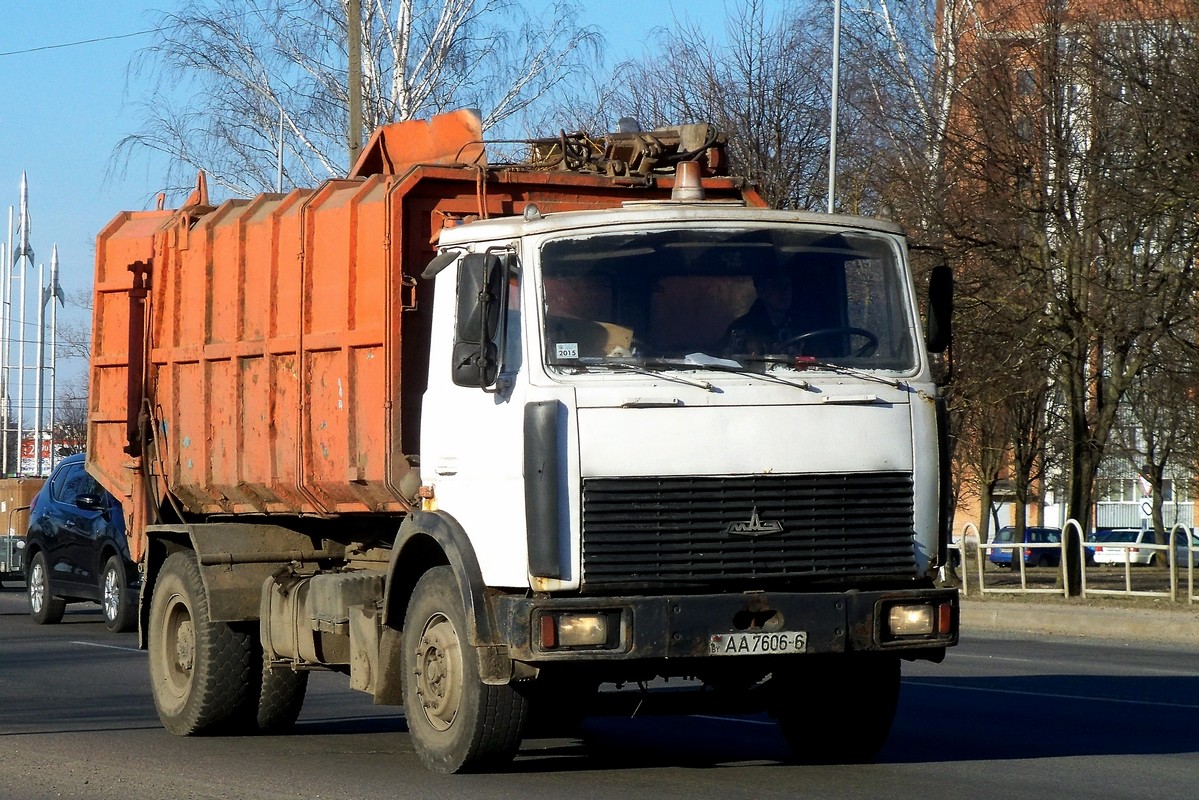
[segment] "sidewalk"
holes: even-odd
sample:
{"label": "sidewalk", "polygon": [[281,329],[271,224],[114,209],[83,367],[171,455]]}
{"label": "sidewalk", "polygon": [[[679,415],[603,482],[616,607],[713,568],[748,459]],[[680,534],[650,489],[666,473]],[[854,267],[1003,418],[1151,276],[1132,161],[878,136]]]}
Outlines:
{"label": "sidewalk", "polygon": [[1168,607],[1130,607],[1089,603],[1059,599],[1032,602],[1016,599],[993,599],[961,598],[961,630],[966,634],[976,631],[1124,640],[1147,644],[1158,643],[1199,647],[1199,605],[1173,604]]}

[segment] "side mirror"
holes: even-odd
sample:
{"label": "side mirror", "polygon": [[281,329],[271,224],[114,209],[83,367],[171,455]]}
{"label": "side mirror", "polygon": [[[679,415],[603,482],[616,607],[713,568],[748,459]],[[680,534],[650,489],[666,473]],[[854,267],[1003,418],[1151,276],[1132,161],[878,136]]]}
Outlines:
{"label": "side mirror", "polygon": [[926,339],[927,349],[933,353],[941,353],[948,349],[952,339],[953,283],[952,272],[946,264],[935,266],[929,276]]}
{"label": "side mirror", "polygon": [[75,500],[75,504],[78,508],[89,511],[103,511],[107,509],[107,505],[101,495],[95,494],[81,494],[76,496]]}
{"label": "side mirror", "polygon": [[453,351],[452,379],[455,385],[484,388],[495,383],[498,375],[499,359],[496,341],[501,309],[505,300],[504,290],[506,285],[504,264],[495,253],[480,254],[472,253],[462,257],[458,266],[457,310]]}

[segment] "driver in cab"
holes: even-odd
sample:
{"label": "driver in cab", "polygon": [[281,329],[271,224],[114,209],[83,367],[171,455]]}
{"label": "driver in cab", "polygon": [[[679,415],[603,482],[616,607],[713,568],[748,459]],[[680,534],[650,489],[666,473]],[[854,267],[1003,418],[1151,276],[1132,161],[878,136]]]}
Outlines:
{"label": "driver in cab", "polygon": [[728,327],[725,339],[726,345],[725,352],[729,354],[747,354],[758,355],[784,352],[783,345],[795,337],[798,332],[793,320],[792,281],[789,275],[778,270],[762,270],[754,274],[753,283],[757,298],[747,312],[733,321]]}

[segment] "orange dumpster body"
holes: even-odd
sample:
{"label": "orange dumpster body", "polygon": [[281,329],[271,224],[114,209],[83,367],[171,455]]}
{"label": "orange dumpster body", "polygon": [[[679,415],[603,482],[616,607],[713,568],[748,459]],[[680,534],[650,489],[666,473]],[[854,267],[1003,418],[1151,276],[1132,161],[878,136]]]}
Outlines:
{"label": "orange dumpster body", "polygon": [[[635,180],[560,170],[483,165],[479,131],[460,114],[380,128],[349,179],[330,180],[319,187],[209,205],[203,187],[180,209],[119,213],[97,237],[88,442],[88,470],[124,504],[134,558],[145,553],[145,526],[169,516],[188,519],[248,515],[335,517],[343,515],[403,515],[408,509],[420,431],[421,399],[427,380],[433,282],[417,279],[436,251],[439,230],[477,218],[520,214],[530,202],[544,212],[612,207],[625,201],[669,198],[674,175]],[[708,198],[733,197],[761,206],[758,196],[727,176],[704,178]]]}

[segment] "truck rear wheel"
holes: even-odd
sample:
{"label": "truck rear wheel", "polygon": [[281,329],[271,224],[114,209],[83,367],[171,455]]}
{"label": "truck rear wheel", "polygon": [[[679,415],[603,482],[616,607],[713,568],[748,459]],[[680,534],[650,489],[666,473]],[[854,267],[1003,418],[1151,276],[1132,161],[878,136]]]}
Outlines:
{"label": "truck rear wheel", "polygon": [[437,567],[424,574],[417,583],[405,617],[403,636],[403,692],[406,720],[417,754],[428,769],[445,774],[499,767],[511,760],[519,746],[526,717],[526,701],[511,685],[491,686],[480,681],[477,658],[466,637],[467,625],[462,596],[451,568]]}
{"label": "truck rear wheel", "polygon": [[803,763],[867,763],[873,761],[888,737],[897,707],[901,673],[899,658],[892,656],[863,655],[850,657],[800,656],[801,664],[771,678],[775,694],[771,711],[796,760]]}
{"label": "truck rear wheel", "polygon": [[241,710],[258,705],[253,670],[263,668],[253,655],[261,652],[255,646],[253,634],[210,619],[207,600],[195,554],[186,551],[173,554],[164,562],[154,586],[147,633],[152,690],[160,720],[171,733],[184,736],[219,732],[242,720]]}
{"label": "truck rear wheel", "polygon": [[304,702],[309,676],[308,671],[297,671],[286,668],[272,668],[264,660],[261,685],[257,709],[256,728],[263,733],[281,733],[290,729],[298,718]]}

